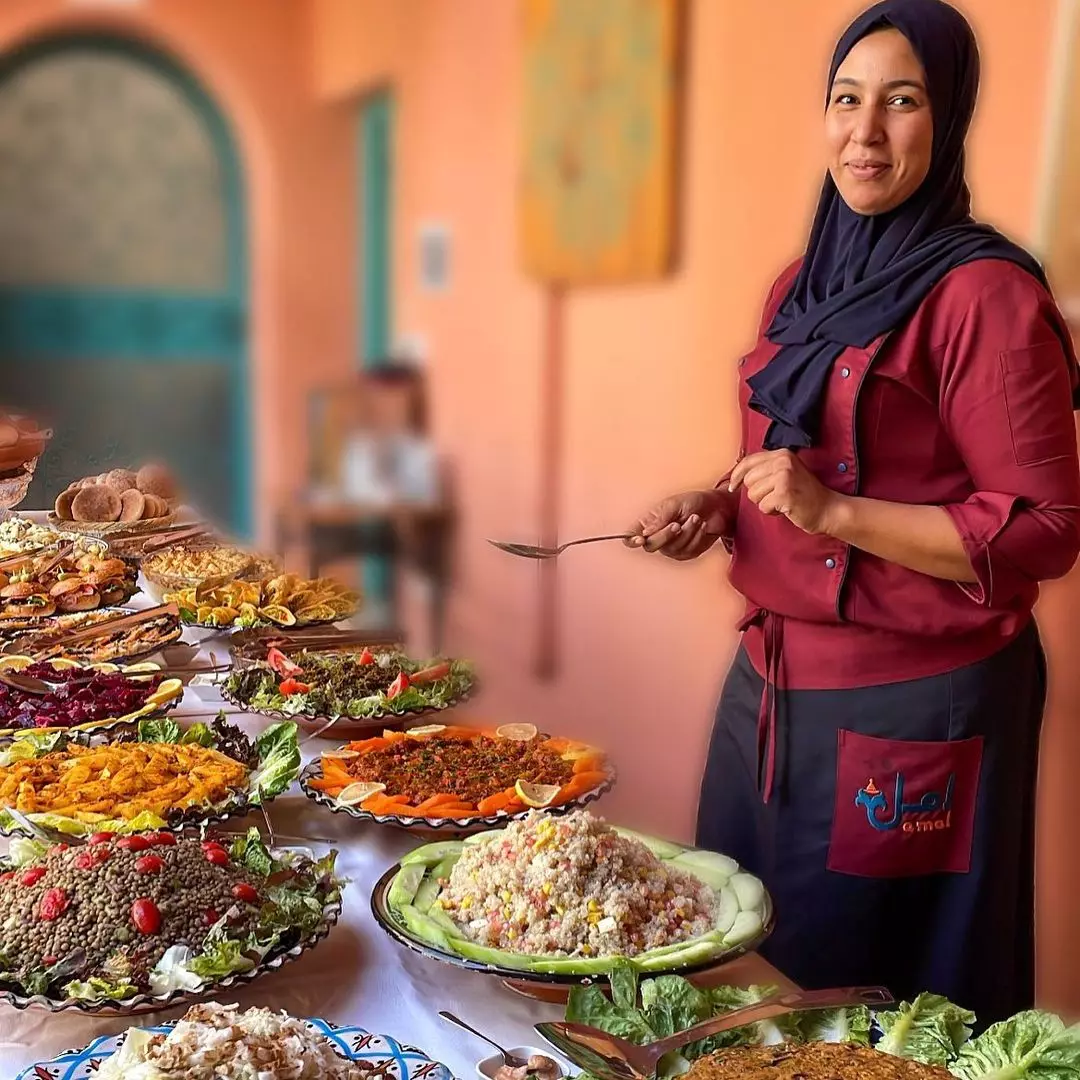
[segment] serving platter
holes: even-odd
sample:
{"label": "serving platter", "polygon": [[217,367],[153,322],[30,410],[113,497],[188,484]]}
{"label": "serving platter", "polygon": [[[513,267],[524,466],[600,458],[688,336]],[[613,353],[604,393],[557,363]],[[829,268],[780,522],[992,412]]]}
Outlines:
{"label": "serving platter", "polygon": [[[579,974],[530,971],[503,965],[479,962],[436,947],[425,942],[410,931],[396,914],[389,901],[389,893],[402,866],[399,862],[386,871],[377,882],[372,893],[370,908],[376,923],[394,941],[413,952],[430,959],[461,969],[499,978],[507,987],[524,996],[545,1001],[560,1001],[568,988],[575,985],[588,985],[607,982],[606,973]],[[773,932],[776,923],[775,910],[770,896],[766,893],[762,929],[756,936],[717,955],[697,962],[664,970],[651,970],[649,978],[665,974],[676,974],[686,977],[710,973],[758,950]]]}
{"label": "serving platter", "polygon": [[251,983],[261,976],[280,969],[287,964],[299,959],[327,937],[340,918],[343,905],[340,900],[324,907],[324,924],[301,942],[276,954],[270,954],[249,971],[233,974],[196,990],[177,989],[163,995],[141,994],[119,1003],[106,1001],[90,1002],[69,999],[65,1000],[38,995],[26,996],[10,991],[0,991],[0,1005],[9,1005],[21,1011],[32,1009],[54,1013],[76,1011],[95,1016],[135,1016],[188,1005],[219,996],[228,991]]}
{"label": "serving platter", "polygon": [[[329,1039],[338,1053],[348,1061],[370,1063],[372,1074],[394,1080],[452,1080],[452,1074],[447,1067],[433,1060],[422,1050],[398,1041],[388,1035],[372,1034],[359,1026],[340,1026],[323,1019],[316,1018],[304,1021],[312,1031]],[[127,1036],[122,1034],[98,1037],[83,1049],[67,1051],[54,1058],[31,1065],[20,1073],[15,1080],[94,1080],[105,1061],[120,1050]],[[155,1034],[168,1034],[176,1023],[171,1023],[145,1029]]]}
{"label": "serving platter", "polygon": [[[183,696],[183,685],[180,679],[168,679],[163,682],[142,708],[127,714],[76,725],[23,728],[0,728],[0,739],[31,731],[39,734],[92,732],[103,733],[130,727],[142,719],[163,715],[177,707]],[[83,664],[61,657],[49,662],[54,669],[79,669],[106,674],[118,673],[132,678],[152,676],[161,669],[158,664],[149,662],[133,665],[118,665],[109,663]],[[29,656],[0,656],[0,671],[21,671],[35,663]]]}
{"label": "serving platter", "polygon": [[[328,794],[311,787],[310,781],[321,776],[320,762],[314,761],[301,772],[299,780],[301,790],[312,801],[333,813],[346,815],[358,820],[396,827],[420,834],[427,833],[463,836],[505,826],[509,822],[525,818],[533,811],[528,808],[512,814],[501,811],[493,814],[458,817],[417,817],[388,813],[376,813],[361,807],[342,804]],[[600,799],[614,787],[617,779],[614,769],[610,769],[608,779],[596,788],[559,806],[546,807],[545,812],[552,816],[561,816],[583,808]]]}
{"label": "serving platter", "polygon": [[[306,875],[317,874],[318,889],[301,894],[321,907],[317,924],[306,924],[291,917],[279,922],[284,908],[278,908],[274,924],[285,941],[271,945],[251,968],[224,974],[211,974],[195,985],[177,985],[165,992],[153,993],[152,988],[121,998],[110,998],[99,990],[97,996],[54,996],[47,993],[26,993],[21,985],[11,980],[0,991],[0,1006],[7,1004],[19,1010],[41,1010],[53,1013],[75,1011],[91,1015],[120,1016],[140,1014],[189,1005],[229,992],[302,957],[327,937],[341,917],[345,881],[337,876],[333,863],[334,851],[327,866],[304,848],[282,847],[267,849],[258,843],[266,868],[251,872],[260,889],[266,887],[267,893],[257,902],[270,907],[275,902],[272,887],[276,883],[283,889],[291,889],[291,883]],[[38,858],[21,864],[28,868],[41,866],[45,860]],[[248,831],[247,844],[259,839],[257,829]],[[236,861],[245,859],[233,844],[231,858]],[[181,961],[183,966],[202,955],[192,947],[193,959]],[[3,864],[17,869],[20,864],[14,860]],[[244,946],[244,937],[231,939]],[[151,847],[135,851],[163,849]],[[218,926],[226,926],[224,917]],[[219,932],[216,926],[209,934]]]}
{"label": "serving platter", "polygon": [[[264,807],[291,788],[299,769],[300,756],[294,726],[277,724],[260,733],[255,742],[255,750],[261,750],[258,765],[246,766],[248,786],[245,790],[230,788],[228,800],[210,805],[197,805],[173,810],[151,822],[145,821],[142,814],[115,827],[108,818],[91,822],[67,815],[23,810],[23,814],[31,824],[53,828],[73,837],[85,837],[101,831],[122,833],[148,830],[181,833],[196,828],[204,828],[247,815]],[[273,754],[278,754],[286,763],[270,785],[251,788],[251,779],[265,767]],[[138,741],[148,745],[158,742],[182,744],[192,729],[185,731],[172,721],[154,721],[152,726],[175,729],[175,737],[156,740],[149,731]],[[5,813],[5,805],[0,801],[0,836],[31,835],[24,827]],[[90,751],[108,745],[97,732],[87,736]],[[42,756],[56,749],[41,747],[33,756]],[[71,745],[82,747],[83,742],[73,739]],[[210,747],[216,749],[221,740],[215,740]],[[147,721],[140,721],[140,734],[142,727]]]}
{"label": "serving platter", "polygon": [[[35,655],[43,648],[39,637],[51,628],[67,625],[57,620],[71,620],[83,616],[95,616],[106,613],[117,618],[137,614],[139,609],[124,607],[116,607],[81,613],[75,616],[55,615],[44,617],[30,629],[18,630],[5,629],[0,635],[0,641],[6,641],[0,649],[0,655],[9,656]],[[118,663],[134,663],[151,657],[179,641],[183,634],[184,628],[178,617],[168,618],[170,625],[168,632],[150,646],[139,648],[129,647],[129,651],[116,654],[107,662]],[[72,630],[92,625],[101,620],[87,620],[85,624],[77,622],[71,626]],[[103,634],[108,633],[106,620],[101,622]]]}

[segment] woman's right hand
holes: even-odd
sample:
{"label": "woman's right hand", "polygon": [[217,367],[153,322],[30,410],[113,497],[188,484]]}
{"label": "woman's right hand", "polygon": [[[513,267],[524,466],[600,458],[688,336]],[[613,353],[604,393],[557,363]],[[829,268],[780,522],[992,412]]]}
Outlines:
{"label": "woman's right hand", "polygon": [[730,531],[733,522],[731,508],[732,496],[723,490],[711,489],[686,492],[668,497],[660,502],[635,523],[629,531],[633,534],[625,543],[629,547],[640,548],[648,552],[658,552],[670,558],[682,561],[696,558],[708,551],[722,535]]}

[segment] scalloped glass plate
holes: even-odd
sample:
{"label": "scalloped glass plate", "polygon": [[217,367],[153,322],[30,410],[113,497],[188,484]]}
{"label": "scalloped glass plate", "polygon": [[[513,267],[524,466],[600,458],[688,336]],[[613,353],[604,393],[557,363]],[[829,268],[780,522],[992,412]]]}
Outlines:
{"label": "scalloped glass plate", "polygon": [[[311,1029],[330,1040],[339,1054],[346,1060],[371,1063],[373,1074],[393,1080],[452,1080],[452,1074],[445,1066],[433,1060],[423,1051],[385,1035],[371,1034],[361,1027],[351,1026],[341,1027],[322,1019],[305,1020]],[[126,1032],[119,1035],[99,1037],[82,1049],[65,1052],[57,1057],[29,1066],[18,1075],[17,1080],[91,1080],[98,1075],[102,1064],[119,1050],[126,1037]],[[172,1024],[146,1029],[152,1032],[166,1034],[172,1029]]]}

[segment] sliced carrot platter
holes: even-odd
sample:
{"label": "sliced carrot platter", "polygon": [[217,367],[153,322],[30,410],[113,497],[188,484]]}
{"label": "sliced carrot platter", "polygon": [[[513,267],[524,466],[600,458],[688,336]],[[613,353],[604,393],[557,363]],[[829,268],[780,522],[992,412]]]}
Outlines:
{"label": "sliced carrot platter", "polygon": [[531,809],[563,807],[610,785],[614,777],[603,752],[580,742],[543,735],[532,725],[512,724],[489,730],[458,726],[431,725],[358,741],[322,755],[320,766],[304,777],[303,785],[330,798],[339,807],[355,808],[377,817],[435,820],[512,816]]}

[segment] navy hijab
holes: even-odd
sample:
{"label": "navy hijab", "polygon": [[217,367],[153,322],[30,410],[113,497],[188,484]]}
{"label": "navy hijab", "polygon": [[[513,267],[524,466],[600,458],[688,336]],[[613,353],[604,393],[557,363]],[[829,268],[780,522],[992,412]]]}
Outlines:
{"label": "navy hijab", "polygon": [[865,347],[903,322],[948,271],[973,260],[993,258],[1018,264],[1046,286],[1044,272],[1035,258],[987,225],[974,222],[970,215],[970,197],[965,178],[965,141],[974,110],[979,82],[979,56],[973,32],[961,13],[940,0],[883,0],[857,18],[837,44],[829,75],[829,91],[840,65],[855,44],[874,31],[891,27],[903,33],[924,68],[934,121],[931,167],[919,190],[893,211],[877,216],[858,215],[845,204],[830,175],[826,176],[802,267],[766,333],[769,340],[782,346],[770,363],[750,380],[750,406],[773,421],[764,440],[766,449],[797,449],[813,445],[817,439],[820,401],[833,363],[848,346]]}

